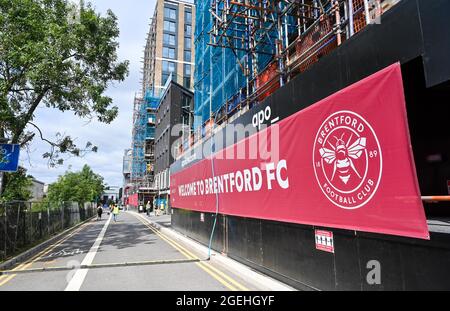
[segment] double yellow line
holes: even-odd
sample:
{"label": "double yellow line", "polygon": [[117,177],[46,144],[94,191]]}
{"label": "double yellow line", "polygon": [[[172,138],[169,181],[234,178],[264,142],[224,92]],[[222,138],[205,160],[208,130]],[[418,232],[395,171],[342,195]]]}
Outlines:
{"label": "double yellow line", "polygon": [[[196,263],[196,265],[206,272],[223,285],[229,289],[233,291],[248,291],[250,290],[227,275],[206,262],[201,261]],[[176,249],[187,258],[190,259],[200,260],[200,258],[172,239],[164,235],[157,230],[153,228],[141,219],[141,216],[135,216],[147,227],[158,236],[163,240],[169,244]]]}
{"label": "double yellow line", "polygon": [[[201,261],[196,263],[199,267],[227,288],[233,291],[247,291],[250,290],[221,271],[217,269],[208,263]],[[42,259],[46,255],[70,238],[85,228],[90,222],[84,224],[62,239],[36,255],[26,262],[11,270],[12,271],[19,271],[26,270],[36,262]],[[201,260],[200,258],[172,239],[164,235],[142,220],[140,216],[136,216],[143,224],[164,241],[173,247],[190,260]],[[0,276],[0,287],[12,280],[17,274],[6,275]]]}
{"label": "double yellow line", "polygon": [[[68,235],[56,243],[51,245],[30,259],[26,262],[21,264],[15,268],[10,271],[20,271],[25,270],[30,267],[33,263],[37,262],[54,249],[63,243],[68,239],[82,230],[85,226],[89,224],[89,222],[87,222],[76,229]],[[13,279],[17,274],[12,274],[10,275],[6,275],[0,276],[0,287],[4,285]]]}

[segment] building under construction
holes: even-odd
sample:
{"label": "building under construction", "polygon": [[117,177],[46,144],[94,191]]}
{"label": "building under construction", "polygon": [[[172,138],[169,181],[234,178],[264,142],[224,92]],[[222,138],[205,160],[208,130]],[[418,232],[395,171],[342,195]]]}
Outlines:
{"label": "building under construction", "polygon": [[[448,226],[450,194],[450,137],[448,127],[450,92],[450,2],[446,0],[197,0],[195,99],[195,114],[202,119],[196,122],[198,131],[170,168],[171,182],[172,227],[219,252],[300,289],[311,290],[450,290],[450,231]],[[272,161],[262,157],[226,158],[237,150],[249,150],[251,142],[277,131],[279,157]],[[382,282],[371,282],[368,275],[373,263],[381,265]],[[227,132],[233,127],[246,129],[244,133]]]}
{"label": "building under construction", "polygon": [[124,189],[124,196],[127,198],[125,204],[136,206],[140,203],[146,202],[153,199],[155,194],[154,183],[154,151],[155,129],[155,115],[159,100],[159,98],[151,96],[148,91],[144,98],[135,97],[134,102],[132,142],[131,157],[131,171],[129,175],[129,179]]}
{"label": "building under construction", "polygon": [[132,150],[131,173],[124,190],[125,203],[132,206],[145,205],[149,202],[153,203],[157,194],[154,181],[155,169],[155,129],[157,125],[157,121],[155,117],[161,96],[169,83],[170,79],[189,89],[193,86],[194,57],[193,46],[193,29],[195,25],[195,7],[192,3],[178,0],[158,0],[152,17],[150,21],[144,52],[142,72],[143,76],[140,94],[135,96],[133,114]]}
{"label": "building under construction", "polygon": [[197,26],[195,32],[196,56],[195,89],[195,111],[197,118],[197,139],[206,136],[213,123],[220,124],[244,112],[261,101],[269,95],[338,47],[369,24],[378,23],[382,15],[400,0],[238,0],[234,1],[224,0],[197,1]]}

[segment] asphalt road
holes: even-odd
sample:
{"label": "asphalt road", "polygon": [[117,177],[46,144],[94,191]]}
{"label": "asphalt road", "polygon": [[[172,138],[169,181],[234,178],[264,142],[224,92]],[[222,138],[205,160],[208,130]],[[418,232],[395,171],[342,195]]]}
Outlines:
{"label": "asphalt road", "polygon": [[[132,213],[121,212],[116,223],[105,213],[102,221],[91,221],[83,225],[27,262],[16,267],[19,273],[0,276],[0,291],[46,290],[53,291],[76,290],[87,291],[115,291],[140,290],[151,291],[155,290],[164,291],[176,290],[183,291],[202,291],[259,290],[254,286],[248,283],[230,270],[221,266],[215,266],[210,262],[202,261],[194,251],[155,230]],[[59,271],[42,271],[42,268],[49,269],[66,269]],[[89,269],[69,269],[81,266],[89,266]]]}

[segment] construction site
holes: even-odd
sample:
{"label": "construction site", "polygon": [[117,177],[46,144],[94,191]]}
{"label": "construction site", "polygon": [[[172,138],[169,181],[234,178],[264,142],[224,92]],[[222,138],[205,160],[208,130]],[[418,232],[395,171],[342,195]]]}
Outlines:
{"label": "construction site", "polygon": [[[450,45],[448,1],[403,0],[395,1],[341,0],[332,1],[318,0],[209,0],[196,2],[197,10],[195,36],[196,57],[195,82],[195,132],[185,142],[170,170],[172,219],[173,228],[227,256],[300,289],[311,290],[386,290],[448,289],[450,248],[448,227],[450,192],[449,141],[447,125],[450,75],[448,56]],[[279,157],[273,162],[262,157],[226,158],[228,151],[245,150],[262,135],[269,135],[278,130]],[[365,280],[365,265],[372,259],[379,260],[392,277],[387,285],[371,286]],[[233,127],[243,129],[238,133],[227,131]]]}
{"label": "construction site", "polygon": [[[217,131],[220,127],[237,118],[325,56],[363,29],[367,25],[379,22],[382,14],[395,5],[400,0],[341,0],[337,1],[311,0],[282,0],[278,1],[258,0],[240,1],[208,0],[196,2],[195,32],[194,39],[195,51],[195,71],[194,88],[195,96],[194,127],[195,131],[178,149],[178,157],[197,143],[210,136],[212,130]],[[155,123],[149,123],[158,105],[161,89],[154,80],[157,75],[157,16],[155,15],[151,20],[142,62],[143,68],[142,90],[134,101],[132,145],[133,152],[132,171],[125,195],[130,197],[132,205],[142,202],[146,202],[154,195],[153,182],[154,159],[152,153]],[[174,74],[175,79],[179,79],[179,75]]]}
{"label": "construction site", "polygon": [[[281,300],[271,291],[450,291],[450,31],[450,0],[168,0],[114,1],[94,1],[108,11],[105,17],[90,4],[80,9],[80,20],[67,22],[63,1],[12,0],[0,2],[0,25],[10,30],[4,35],[7,49],[0,48],[0,64],[5,68],[5,133],[14,144],[0,144],[3,155],[0,182],[5,184],[0,210],[0,291],[52,290],[71,291],[178,291],[173,299],[164,293],[162,305],[182,310],[192,309],[265,308],[280,307]],[[60,125],[95,141],[102,138],[104,153],[87,157],[81,172],[72,171],[72,166],[44,191],[45,186],[24,170],[19,150],[27,148],[31,166],[30,148],[35,132],[29,132],[27,123],[39,130],[41,139],[49,143],[57,159],[66,151],[68,156],[79,151],[71,140],[53,143],[30,120],[46,126],[46,132]],[[124,81],[129,62],[118,63],[119,57],[139,53],[134,43],[145,40],[142,56],[129,61],[137,86],[116,88],[114,81]],[[59,113],[64,111],[92,119],[95,127],[77,128]],[[123,159],[123,189],[105,183],[116,177],[117,155]],[[129,119],[112,123],[120,104]],[[288,307],[305,304],[296,294]],[[33,86],[37,93],[13,95]],[[29,96],[32,112],[19,101]],[[249,294],[223,294],[219,291],[243,291]],[[39,165],[43,178],[49,178],[47,170]],[[31,202],[16,201],[36,196],[40,198]],[[120,15],[120,25],[110,6]],[[16,118],[13,108],[20,107]],[[335,298],[326,301],[335,306]],[[46,113],[55,107],[53,116]]]}
{"label": "construction site", "polygon": [[135,97],[134,102],[133,122],[131,162],[131,171],[125,187],[124,193],[127,198],[126,204],[137,206],[139,202],[147,202],[153,199],[155,195],[154,182],[154,150],[155,128],[155,115],[159,100],[159,98],[151,96],[147,91],[145,98]]}
{"label": "construction site", "polygon": [[195,137],[190,139],[190,146],[210,134],[212,128],[231,121],[262,101],[271,94],[310,67],[368,25],[380,22],[382,14],[388,11],[400,0],[340,0],[336,1],[312,0],[282,0],[278,1],[258,0],[233,1],[221,0],[197,1],[197,18],[195,34],[196,56],[195,95],[197,123]]}
{"label": "construction site", "polygon": [[157,123],[156,116],[160,101],[171,81],[175,82],[190,92],[193,85],[193,71],[190,67],[194,65],[189,58],[193,55],[193,35],[192,30],[195,14],[195,7],[191,2],[164,0],[159,0],[156,4],[153,14],[149,22],[149,28],[141,60],[142,66],[141,72],[142,76],[140,92],[135,96],[133,106],[133,116],[131,172],[124,175],[124,204],[136,207],[141,206],[145,207],[149,201],[151,205],[167,207],[167,199],[162,198],[159,185],[155,180],[156,176],[155,171],[156,160],[155,155],[155,148],[157,137],[155,137]]}

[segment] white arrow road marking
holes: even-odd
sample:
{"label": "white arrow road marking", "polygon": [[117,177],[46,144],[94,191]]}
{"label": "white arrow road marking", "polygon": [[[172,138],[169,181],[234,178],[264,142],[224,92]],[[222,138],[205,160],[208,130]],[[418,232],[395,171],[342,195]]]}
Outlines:
{"label": "white arrow road marking", "polygon": [[[91,265],[98,250],[106,232],[107,228],[111,221],[112,217],[111,215],[108,220],[105,224],[95,242],[82,262],[81,266],[87,265]],[[66,288],[65,291],[79,291],[89,270],[90,269],[77,269]]]}

